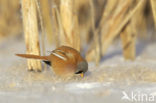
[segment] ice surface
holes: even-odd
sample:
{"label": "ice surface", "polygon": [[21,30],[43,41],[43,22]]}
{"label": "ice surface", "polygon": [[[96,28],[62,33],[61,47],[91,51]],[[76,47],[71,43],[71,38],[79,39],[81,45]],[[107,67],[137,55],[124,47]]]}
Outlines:
{"label": "ice surface", "polygon": [[[0,43],[0,103],[43,103],[103,103],[145,103],[155,103],[156,101],[156,58],[156,42],[139,42],[136,47],[137,53],[137,57],[135,61],[125,61],[122,56],[121,48],[120,43],[112,45],[109,49],[106,55],[102,60],[98,68],[93,63],[89,63],[89,71],[86,73],[84,78],[77,77],[73,77],[72,79],[67,80],[63,80],[58,77],[54,75],[50,67],[45,69],[41,73],[35,72],[29,72],[25,69],[27,68],[26,64],[26,60],[15,56],[14,53],[24,53],[25,48],[24,41],[18,38],[11,38],[6,41]],[[127,100],[122,100],[123,92],[129,94],[133,93],[138,91],[149,96],[151,94],[155,96],[155,101],[152,102],[148,101],[139,102]]]}

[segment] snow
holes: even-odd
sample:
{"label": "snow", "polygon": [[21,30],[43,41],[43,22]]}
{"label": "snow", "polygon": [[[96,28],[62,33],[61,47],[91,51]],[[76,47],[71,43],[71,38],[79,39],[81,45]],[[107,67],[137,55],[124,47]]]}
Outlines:
{"label": "snow", "polygon": [[[121,43],[117,42],[110,47],[107,53],[103,58],[99,66],[95,66],[95,64],[90,62],[89,65],[89,71],[86,73],[84,79],[76,76],[68,80],[64,80],[54,75],[50,67],[44,69],[42,73],[34,72],[29,72],[25,69],[27,68],[26,64],[26,60],[15,56],[14,53],[24,53],[25,49],[24,40],[17,38],[11,38],[5,41],[0,43],[0,103],[32,103],[47,103],[49,102],[56,103],[112,103],[116,102],[117,103],[132,103],[137,102],[130,100],[122,100],[123,92],[130,94],[137,91],[148,95],[149,97],[151,93],[155,97],[155,101],[136,101],[139,103],[155,103],[156,101],[156,68],[156,42],[142,41],[140,40],[137,44],[136,48],[137,56],[135,61],[125,61],[122,55]],[[47,51],[52,50],[49,47]]]}

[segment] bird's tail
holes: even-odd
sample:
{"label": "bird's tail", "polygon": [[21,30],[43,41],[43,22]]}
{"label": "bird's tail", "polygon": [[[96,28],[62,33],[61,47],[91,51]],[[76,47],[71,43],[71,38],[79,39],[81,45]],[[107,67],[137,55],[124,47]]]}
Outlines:
{"label": "bird's tail", "polygon": [[51,60],[49,58],[49,56],[41,56],[30,54],[16,54],[16,56],[19,56],[25,58],[35,59],[39,59],[47,61]]}

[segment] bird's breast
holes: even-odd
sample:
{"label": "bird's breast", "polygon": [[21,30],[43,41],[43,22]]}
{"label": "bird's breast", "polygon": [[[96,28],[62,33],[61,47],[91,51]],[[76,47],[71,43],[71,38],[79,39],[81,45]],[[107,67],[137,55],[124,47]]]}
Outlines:
{"label": "bird's breast", "polygon": [[75,61],[66,60],[66,61],[59,58],[53,57],[52,60],[52,66],[53,70],[55,73],[56,74],[60,76],[65,76],[74,75],[75,71],[76,71],[76,67],[77,65]]}

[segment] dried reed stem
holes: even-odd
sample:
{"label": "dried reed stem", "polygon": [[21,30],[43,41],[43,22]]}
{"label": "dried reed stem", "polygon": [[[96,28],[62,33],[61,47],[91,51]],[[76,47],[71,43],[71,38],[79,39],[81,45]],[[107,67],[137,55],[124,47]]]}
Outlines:
{"label": "dried reed stem", "polygon": [[[97,65],[97,59],[99,62],[101,57],[98,57],[101,56],[101,49],[100,40],[99,36],[102,28],[104,28],[104,25],[107,24],[106,21],[108,17],[109,17],[111,13],[115,11],[114,9],[116,9],[116,5],[119,4],[119,1],[109,0],[107,0],[107,4],[104,6],[106,6],[104,10],[103,9],[103,13],[99,24],[95,30],[93,30],[94,34],[94,42],[93,40],[92,45],[89,50],[86,57],[88,61],[90,61],[94,60],[96,63]],[[93,6],[92,4],[91,7]],[[98,41],[99,43],[96,42]],[[99,55],[98,54],[99,51]]]}
{"label": "dried reed stem", "polygon": [[[101,38],[102,44],[102,52],[104,56],[104,52],[105,53],[107,49],[110,45],[113,40],[117,35],[119,33],[116,33],[119,27],[120,27],[123,20],[124,18],[125,20],[124,16],[126,12],[131,4],[131,1],[130,0],[126,0],[128,1],[124,1],[122,4],[121,3],[119,8],[118,6],[113,16],[107,20],[107,22],[108,26],[102,27],[102,32],[101,30],[102,34],[101,32],[102,36]],[[123,24],[122,27],[124,26]],[[122,29],[121,27],[120,30]]]}
{"label": "dried reed stem", "polygon": [[124,58],[130,60],[134,60],[135,58],[135,41],[136,40],[135,36],[136,38],[135,34],[132,33],[132,27],[130,26],[132,26],[130,22],[125,28],[120,34],[120,35],[122,42],[123,52]]}
{"label": "dried reed stem", "polygon": [[155,24],[155,29],[156,27],[156,0],[150,0],[151,2],[151,4],[153,15],[154,20]]}
{"label": "dried reed stem", "polygon": [[[41,45],[42,55],[45,55],[45,49],[46,51],[45,44],[45,33],[46,35],[45,29],[43,25],[43,17],[41,11],[40,4],[39,6],[39,1],[37,0],[35,0],[36,4],[39,17],[41,30]],[[47,68],[47,66],[48,65],[44,64],[44,68]]]}
{"label": "dried reed stem", "polygon": [[100,21],[100,26],[104,25],[104,24],[106,20],[115,10],[117,6],[117,5],[121,5],[119,4],[119,0],[107,0],[107,3],[102,15],[102,17]]}
{"label": "dried reed stem", "polygon": [[21,21],[20,16],[19,10],[20,12],[20,7],[19,0],[0,0],[0,42],[3,42],[1,41],[6,40],[8,36],[14,36],[22,33],[22,29],[21,26],[22,28],[21,23],[22,25]]}
{"label": "dried reed stem", "polygon": [[59,42],[58,45],[61,46],[59,45],[63,44],[64,39],[65,40],[64,36],[63,27],[62,26],[60,14],[58,8],[55,9],[56,13],[56,18],[58,25],[58,30],[59,28],[58,35],[59,39],[58,37]]}
{"label": "dried reed stem", "polygon": [[[129,12],[129,13],[126,12],[129,8],[131,6],[131,2],[133,1],[129,0],[120,0],[119,3],[118,7],[115,7],[116,9],[111,8],[111,10],[116,10],[112,13],[113,12],[108,9],[108,11],[112,12],[108,14],[110,15],[106,15],[105,13],[106,11],[103,12],[103,18],[101,19],[98,29],[100,30],[97,30],[99,34],[100,32],[102,36],[101,39],[102,46],[101,49],[102,55],[104,55],[107,49],[110,45],[111,43],[114,39],[120,32],[121,30],[132,17],[134,14],[139,8],[143,2],[145,0],[142,0],[138,1],[138,2]],[[97,55],[95,53],[95,48],[91,50],[90,50],[87,55],[88,58],[89,56],[89,60],[93,60],[93,55]]]}
{"label": "dried reed stem", "polygon": [[[103,40],[102,48],[102,50],[103,56],[104,54],[109,46],[110,46],[111,43],[114,39],[120,32],[121,30],[132,17],[134,14],[139,8],[143,2],[145,0],[139,0],[137,4],[136,5],[133,9],[128,12],[130,13],[127,13],[124,17],[124,13],[126,13],[126,11],[130,5],[132,3],[130,3],[131,1],[128,2],[128,0],[124,2],[127,2],[123,4],[125,5],[120,6],[122,7],[120,8],[119,9],[116,15],[114,15],[114,16],[111,20],[110,18],[110,23],[107,24],[110,24],[110,27],[109,27],[107,32],[105,31],[104,30],[103,32],[102,42]],[[105,34],[104,31],[105,32],[106,32]]]}
{"label": "dried reed stem", "polygon": [[52,16],[53,30],[53,36],[56,36],[54,37],[55,39],[56,47],[60,46],[59,37],[59,28],[58,19],[57,14],[58,16],[58,12],[57,8],[58,8],[56,4],[53,2],[52,8],[51,13],[52,11]]}
{"label": "dried reed stem", "polygon": [[62,45],[66,45],[74,48],[78,50],[79,52],[80,48],[80,37],[79,32],[78,17],[75,9],[74,8],[75,4],[74,0],[61,0],[60,7],[60,11],[61,21],[63,29],[64,35],[61,36],[61,40],[62,44],[61,42]]}
{"label": "dried reed stem", "polygon": [[92,19],[91,12],[91,7],[90,2],[92,2],[92,0],[75,0],[77,6],[73,8],[77,9],[76,10],[78,14],[79,22],[79,30],[80,36],[81,40],[80,38],[81,44],[81,49],[85,48],[87,43],[90,42],[92,35],[91,37],[92,33],[93,29],[92,31],[92,26],[91,17]]}
{"label": "dried reed stem", "polygon": [[100,48],[99,35],[96,29],[95,28],[95,13],[94,9],[95,11],[94,5],[92,0],[90,0],[91,10],[91,21],[92,27],[94,34],[95,50],[95,54],[97,55],[94,55],[94,59],[96,60],[94,60],[96,63],[96,65],[100,65],[99,64],[101,57]]}
{"label": "dried reed stem", "polygon": [[50,14],[50,7],[49,9],[50,6],[48,0],[38,0],[40,1],[41,11],[43,19],[43,24],[45,28],[45,33],[46,31],[48,41],[51,43],[55,40],[54,39],[52,28],[54,28],[52,26],[52,22]]}
{"label": "dried reed stem", "polygon": [[[136,43],[136,35],[138,35],[138,34],[142,36],[146,33],[146,28],[145,17],[143,16],[144,14],[143,15],[145,5],[146,3],[146,1],[144,0],[142,4],[141,4],[139,8],[133,16],[129,23],[125,26],[124,30],[120,33],[121,41],[122,39],[123,54],[125,59],[133,60],[135,59],[136,51],[135,45]],[[144,29],[142,30],[141,31],[140,33],[140,28],[141,29]]]}
{"label": "dried reed stem", "polygon": [[[40,55],[39,37],[38,36],[38,27],[37,18],[36,5],[35,0],[22,0],[22,6],[23,20],[23,24],[25,36],[26,49],[27,47],[26,52],[29,54],[33,54]],[[42,71],[41,70],[41,64],[39,60],[28,60],[28,70]]]}
{"label": "dried reed stem", "polygon": [[147,22],[145,14],[145,7],[148,1],[147,0],[143,0],[143,2],[139,8],[133,16],[131,20],[131,23],[130,23],[132,26],[131,25],[132,29],[131,29],[133,34],[136,35],[137,35],[137,37],[145,38],[147,35]]}
{"label": "dried reed stem", "polygon": [[[114,27],[118,26],[121,21],[121,19],[128,8],[128,7],[130,4],[130,0],[125,1],[124,3],[120,3],[120,7],[115,7],[117,8],[114,12],[116,13],[113,13],[111,17],[109,17],[111,13],[109,12],[111,12],[110,9],[113,10],[113,7],[109,9],[108,10],[107,8],[105,9],[109,11],[106,16],[106,11],[103,11],[103,15],[100,21],[99,26],[97,30],[97,34],[98,33],[100,34],[101,32],[101,38],[100,38],[102,45],[101,49],[102,49],[102,53],[104,53],[104,50],[103,49],[106,49],[107,45],[108,47],[111,40],[112,39],[114,38],[114,34],[111,34],[115,31],[112,29],[117,29]],[[93,60],[93,55],[97,55],[95,53],[96,48],[94,46],[94,49],[88,52],[87,58],[88,57],[91,59],[89,60]],[[110,5],[112,4],[113,5],[111,1],[111,4],[108,4]],[[108,25],[105,25],[106,24]]]}

